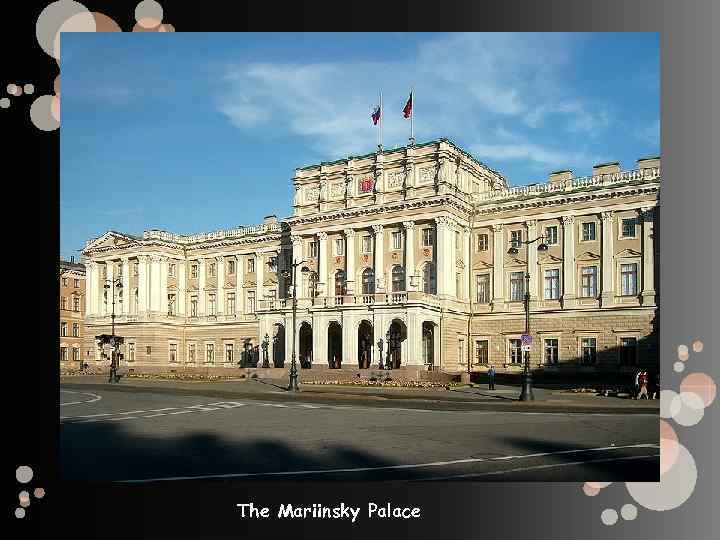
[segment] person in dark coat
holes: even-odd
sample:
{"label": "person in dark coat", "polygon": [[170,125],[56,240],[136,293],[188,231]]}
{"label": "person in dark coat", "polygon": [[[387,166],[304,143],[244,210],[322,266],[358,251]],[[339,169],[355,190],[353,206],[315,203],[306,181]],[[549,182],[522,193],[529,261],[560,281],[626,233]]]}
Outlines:
{"label": "person in dark coat", "polygon": [[491,365],[489,368],[487,373],[488,377],[488,389],[491,390],[495,390],[495,370],[494,366]]}

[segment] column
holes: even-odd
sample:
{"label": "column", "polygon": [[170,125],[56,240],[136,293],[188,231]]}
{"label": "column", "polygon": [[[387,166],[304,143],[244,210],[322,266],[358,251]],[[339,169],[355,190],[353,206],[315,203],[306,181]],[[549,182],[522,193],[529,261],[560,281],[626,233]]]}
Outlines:
{"label": "column", "polygon": [[244,315],[245,309],[244,286],[244,276],[245,270],[244,259],[239,253],[236,257],[236,286],[235,290],[236,298],[236,314],[239,316]]}
{"label": "column", "polygon": [[205,259],[198,259],[198,316],[201,317],[205,316],[206,312],[205,308],[206,302],[206,266]]}
{"label": "column", "polygon": [[384,256],[384,242],[383,225],[374,225],[372,226],[374,233],[374,270],[376,282],[376,292],[384,292],[385,288]]}
{"label": "column", "polygon": [[493,311],[501,311],[505,309],[505,295],[504,291],[505,277],[504,265],[505,251],[504,228],[504,224],[493,225],[493,280]]}
{"label": "column", "polygon": [[573,216],[566,216],[562,217],[563,229],[563,308],[574,307],[576,298],[575,261],[575,243],[574,224],[575,220]]}
{"label": "column", "polygon": [[94,315],[93,296],[92,294],[94,285],[94,278],[96,263],[91,261],[86,264],[85,291],[85,312],[86,316],[90,316]]}
{"label": "column", "polygon": [[457,233],[458,231],[457,224],[451,221],[448,230],[448,245],[450,246],[450,250],[448,280],[448,294],[456,298],[460,297],[457,288],[457,280],[456,276],[457,272],[457,260],[458,256]]}
{"label": "column", "polygon": [[156,312],[160,312],[160,288],[161,284],[160,275],[161,258],[156,255],[152,255],[150,261],[151,261],[150,280],[150,311],[154,313]]}
{"label": "column", "polygon": [[614,242],[613,227],[614,213],[611,211],[602,212],[602,270],[601,268],[602,280],[601,307],[612,306],[614,302]]}
{"label": "column", "polygon": [[130,288],[130,272],[129,257],[122,257],[122,285],[123,295],[122,314],[127,316],[130,312],[130,307],[133,296],[133,294]]}
{"label": "column", "polygon": [[654,224],[656,213],[655,207],[650,207],[641,209],[642,227],[642,258],[643,262],[642,289],[642,301],[643,305],[655,306],[654,271]]}
{"label": "column", "polygon": [[164,316],[166,316],[168,312],[168,291],[167,287],[168,275],[168,267],[169,261],[168,257],[161,257],[158,265],[159,273],[158,279],[159,281],[159,304],[158,311]]}
{"label": "column", "polygon": [[437,294],[440,296],[445,296],[449,294],[448,279],[448,274],[452,272],[450,271],[451,255],[451,244],[448,240],[449,224],[449,219],[446,217],[435,218],[436,226],[436,248],[437,252],[436,269],[436,278]]}
{"label": "column", "polygon": [[463,245],[462,249],[464,265],[463,269],[462,292],[462,298],[465,300],[469,300],[470,296],[470,274],[472,266],[472,255],[470,246],[471,232],[470,228],[464,226],[463,231]]}
{"label": "column", "polygon": [[[538,252],[537,250],[538,242],[535,242],[527,245],[527,271],[530,277],[529,282],[529,290],[531,302],[536,302],[538,298]],[[525,222],[527,234],[527,241],[535,240],[537,237],[537,220],[529,220]]]}
{"label": "column", "polygon": [[222,315],[224,311],[225,287],[224,256],[218,256],[216,260],[217,262],[217,311],[218,315]]}
{"label": "column", "polygon": [[352,295],[356,293],[355,284],[356,273],[355,264],[356,231],[352,229],[345,229],[344,232],[346,239],[346,258],[345,256],[346,264],[346,274],[347,294]]}
{"label": "column", "polygon": [[416,275],[415,260],[415,221],[407,221],[403,223],[405,231],[405,260],[406,290],[409,291],[413,291],[418,288],[411,283],[418,280],[414,276]]}
{"label": "column", "polygon": [[328,242],[327,238],[328,236],[326,232],[319,232],[318,237],[319,242],[318,281],[320,295],[325,297],[330,296],[328,273]]}
{"label": "column", "polygon": [[[114,261],[106,261],[106,279],[105,283],[102,283],[103,290],[107,291],[107,301],[106,308],[104,314],[109,316],[112,312],[113,293],[117,294],[117,289],[112,283],[114,279]],[[103,289],[106,284],[109,286],[107,289]]]}
{"label": "column", "polygon": [[179,316],[185,316],[186,312],[187,281],[186,280],[186,261],[180,261],[177,266],[177,297],[176,301],[177,307],[177,312]]}
{"label": "column", "polygon": [[264,294],[264,271],[265,267],[264,254],[260,252],[255,253],[256,260],[256,264],[255,268],[256,274],[256,312],[260,305],[260,301],[265,299]]}
{"label": "column", "polygon": [[149,303],[149,291],[148,284],[149,271],[148,256],[146,255],[139,255],[138,260],[138,314],[147,312]]}

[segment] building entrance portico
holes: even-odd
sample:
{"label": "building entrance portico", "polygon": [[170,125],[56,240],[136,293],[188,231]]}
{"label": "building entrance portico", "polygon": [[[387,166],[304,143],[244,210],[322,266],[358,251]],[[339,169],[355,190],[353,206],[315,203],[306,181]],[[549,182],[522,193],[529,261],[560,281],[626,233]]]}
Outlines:
{"label": "building entrance portico", "polygon": [[398,319],[394,319],[390,325],[386,338],[387,342],[387,350],[385,362],[386,367],[393,369],[399,369],[403,364],[403,358],[407,364],[407,353],[405,349],[407,346],[407,328],[404,322]]}
{"label": "building entrance portico", "polygon": [[328,366],[332,369],[338,369],[342,367],[342,353],[343,349],[342,328],[338,322],[334,321],[328,325],[327,340],[327,353]]}
{"label": "building entrance portico", "polygon": [[368,321],[364,320],[358,325],[357,342],[357,355],[358,365],[360,369],[367,369],[371,367],[372,363],[374,338],[373,325]]}
{"label": "building entrance portico", "polygon": [[304,322],[300,325],[298,339],[299,344],[298,347],[298,353],[299,363],[302,368],[310,368],[312,364],[313,354],[313,332],[312,327],[308,322]]}

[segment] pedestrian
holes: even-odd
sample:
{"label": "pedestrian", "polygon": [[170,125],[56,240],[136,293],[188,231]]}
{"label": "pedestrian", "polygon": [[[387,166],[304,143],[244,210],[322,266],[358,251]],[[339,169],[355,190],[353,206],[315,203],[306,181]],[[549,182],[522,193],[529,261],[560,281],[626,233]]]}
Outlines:
{"label": "pedestrian", "polygon": [[632,397],[632,399],[638,399],[640,388],[639,379],[641,372],[641,370],[637,370],[635,373],[634,380],[634,391]]}
{"label": "pedestrian", "polygon": [[494,366],[491,365],[487,371],[488,379],[489,390],[495,390],[495,370]]}
{"label": "pedestrian", "polygon": [[638,380],[640,389],[639,392],[638,399],[642,399],[643,395],[647,399],[649,399],[648,388],[648,378],[649,380],[648,373],[644,371],[640,373]]}

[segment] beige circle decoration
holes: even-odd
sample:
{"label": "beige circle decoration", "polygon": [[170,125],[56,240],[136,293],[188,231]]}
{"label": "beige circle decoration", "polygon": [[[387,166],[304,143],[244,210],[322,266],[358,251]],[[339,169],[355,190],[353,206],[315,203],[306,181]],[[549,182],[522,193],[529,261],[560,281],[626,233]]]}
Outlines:
{"label": "beige circle decoration", "polygon": [[31,120],[35,126],[44,131],[53,131],[59,128],[59,120],[54,117],[52,113],[52,106],[53,96],[48,95],[44,95],[35,99],[30,108],[30,116]]}
{"label": "beige circle decoration", "polygon": [[158,26],[162,22],[163,16],[163,8],[157,1],[151,0],[143,0],[135,7],[135,19],[139,25],[145,28],[153,28]]}
{"label": "beige circle decoration", "polygon": [[45,52],[50,56],[59,59],[59,56],[55,56],[55,42],[62,25],[71,18],[76,15],[84,13],[90,13],[84,5],[73,0],[59,0],[48,5],[39,15],[36,24],[36,36],[38,43]]}

